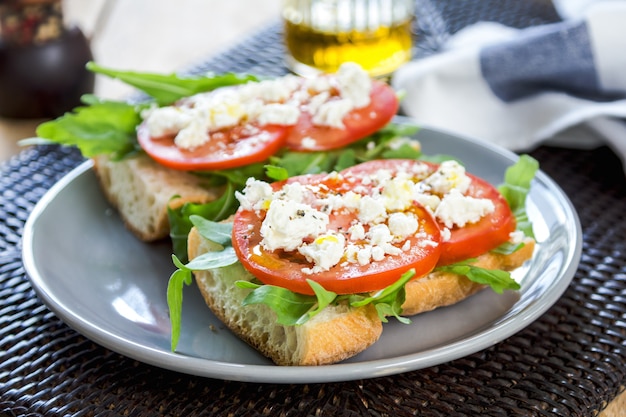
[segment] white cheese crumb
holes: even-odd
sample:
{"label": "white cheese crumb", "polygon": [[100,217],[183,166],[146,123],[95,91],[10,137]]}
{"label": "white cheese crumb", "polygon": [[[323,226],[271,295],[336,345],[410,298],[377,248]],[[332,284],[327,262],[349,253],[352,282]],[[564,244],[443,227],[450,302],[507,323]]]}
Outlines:
{"label": "white cheese crumb", "polygon": [[419,225],[417,218],[413,215],[408,213],[397,212],[390,215],[388,221],[388,226],[390,231],[393,235],[403,239],[416,233],[418,229]]}
{"label": "white cheese crumb", "polygon": [[260,233],[262,237],[261,245],[267,250],[271,251],[279,249],[283,249],[287,251],[292,251],[302,245],[304,239],[311,238],[315,238],[325,232],[329,221],[328,215],[316,210],[309,205],[282,200],[272,200],[261,227]]}
{"label": "white cheese crumb", "polygon": [[361,108],[370,104],[370,96],[372,84],[372,81],[369,75],[357,64],[350,62],[348,62],[341,65],[338,71],[337,76],[339,84],[339,89],[342,97],[349,99],[355,108]]}
{"label": "white cheese crumb", "polygon": [[523,242],[525,235],[523,231],[517,230],[510,233],[510,242],[514,244],[518,244]]}
{"label": "white cheese crumb", "polygon": [[179,131],[174,140],[176,146],[185,149],[193,149],[206,143],[209,139],[209,132],[206,120],[194,119],[187,126]]}
{"label": "white cheese crumb", "polygon": [[474,223],[480,220],[480,218],[494,211],[495,207],[492,201],[488,199],[481,199],[465,196],[458,189],[454,189],[445,195],[434,214],[446,227],[451,228],[456,225],[462,227],[469,223]]}
{"label": "white cheese crumb", "polygon": [[265,105],[261,108],[258,116],[258,120],[260,124],[264,125],[268,124],[285,125],[289,126],[295,124],[298,120],[300,116],[300,112],[296,107],[285,104],[275,103]]}
{"label": "white cheese crumb", "polygon": [[235,191],[235,196],[240,203],[240,207],[244,210],[259,210],[265,208],[264,205],[272,198],[273,192],[272,188],[268,183],[256,179],[252,177],[247,179],[246,184],[242,192]]}
{"label": "white cheese crumb", "polygon": [[469,187],[471,180],[465,173],[465,168],[457,162],[453,160],[443,161],[435,172],[423,181],[426,184],[431,187],[432,191],[439,194],[445,194],[449,192],[453,189],[458,189],[461,193],[465,193]]}
{"label": "white cheese crumb", "polygon": [[394,239],[387,225],[383,224],[380,224],[373,226],[369,229],[368,234],[371,244],[381,246],[385,244],[389,243]]}
{"label": "white cheese crumb", "polygon": [[412,205],[414,198],[413,196],[414,192],[414,183],[409,180],[401,178],[393,178],[385,182],[382,194],[385,199],[385,207],[389,210],[405,210]]}
{"label": "white cheese crumb", "polygon": [[310,137],[304,137],[301,142],[301,146],[305,149],[315,149],[317,145],[317,141],[314,139]]}
{"label": "white cheese crumb", "polygon": [[149,134],[153,137],[159,137],[178,133],[182,129],[188,126],[193,119],[192,115],[178,108],[172,107],[163,107],[150,110],[144,115]]}
{"label": "white cheese crumb", "polygon": [[313,115],[312,121],[316,125],[340,128],[344,128],[343,119],[353,108],[353,102],[349,99],[334,99],[325,102],[318,107]]}
{"label": "white cheese crumb", "polygon": [[319,236],[310,244],[306,244],[298,248],[298,252],[305,256],[306,260],[314,264],[313,268],[305,268],[305,270],[314,273],[328,270],[339,263],[343,257],[345,245],[345,239],[343,235],[330,233]]}
{"label": "white cheese crumb", "polygon": [[372,224],[379,223],[385,220],[387,216],[387,212],[383,203],[380,199],[375,199],[367,195],[362,197],[359,201],[359,209],[358,218],[362,223],[367,224]]}
{"label": "white cheese crumb", "polygon": [[365,231],[364,227],[362,223],[357,223],[353,225],[348,229],[348,233],[350,233],[350,240],[355,241],[364,240],[365,238]]}

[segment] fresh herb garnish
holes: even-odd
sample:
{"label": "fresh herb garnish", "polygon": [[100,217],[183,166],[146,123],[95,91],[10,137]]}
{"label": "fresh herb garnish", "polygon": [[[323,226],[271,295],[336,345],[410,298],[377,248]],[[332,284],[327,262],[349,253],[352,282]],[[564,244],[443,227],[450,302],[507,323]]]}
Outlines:
{"label": "fresh herb garnish", "polygon": [[526,199],[530,191],[531,183],[539,168],[539,162],[527,154],[523,154],[514,165],[507,168],[504,178],[504,183],[497,188],[507,201],[517,221],[517,229],[523,232],[527,236],[534,237],[532,226],[526,211]]}
{"label": "fresh herb garnish", "polygon": [[464,276],[474,282],[481,284],[489,285],[495,293],[501,293],[505,290],[520,290],[520,285],[513,279],[508,271],[498,270],[491,270],[475,266],[471,264],[475,259],[469,259],[464,261],[435,268],[435,271],[452,273]]}
{"label": "fresh herb garnish", "polygon": [[205,253],[195,258],[190,262],[186,264],[179,259],[176,255],[172,255],[172,260],[177,269],[169,278],[167,290],[167,301],[170,313],[171,331],[171,350],[175,351],[179,340],[181,328],[182,316],[183,291],[184,285],[190,286],[193,281],[193,270],[205,270],[225,267],[237,263],[238,259],[232,246],[231,241],[232,224],[212,222],[197,215],[192,215],[188,218],[198,230],[201,236],[215,244],[214,250]]}
{"label": "fresh herb garnish", "polygon": [[159,74],[155,73],[115,70],[103,67],[92,62],[86,64],[87,70],[119,80],[142,91],[147,94],[159,105],[168,105],[182,98],[196,94],[213,90],[222,87],[236,85],[259,80],[256,76],[245,74],[226,73],[217,75],[212,73],[200,75]]}

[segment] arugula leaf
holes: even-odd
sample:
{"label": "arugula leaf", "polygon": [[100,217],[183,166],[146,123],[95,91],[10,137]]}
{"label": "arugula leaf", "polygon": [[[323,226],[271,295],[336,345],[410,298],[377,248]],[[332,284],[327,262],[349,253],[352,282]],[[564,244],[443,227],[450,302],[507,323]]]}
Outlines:
{"label": "arugula leaf", "polygon": [[306,280],[316,294],[314,296],[295,293],[291,291],[281,287],[270,285],[257,284],[249,281],[240,280],[235,283],[239,288],[249,288],[254,290],[243,300],[243,305],[260,304],[264,304],[273,310],[277,316],[277,322],[286,326],[301,325],[316,315],[329,305],[337,298],[337,294],[331,291],[327,291],[318,283],[312,280]]}
{"label": "arugula leaf", "polygon": [[402,309],[405,299],[406,294],[405,290],[405,286],[415,275],[415,270],[410,270],[401,275],[399,280],[387,287],[378,291],[371,296],[353,295],[350,296],[350,305],[354,307],[360,307],[372,303],[376,308],[381,321],[387,322],[386,316],[394,316],[399,321],[405,324],[411,323],[409,319],[405,317],[401,317]]}
{"label": "arugula leaf", "polygon": [[307,279],[307,282],[311,287],[314,291],[317,302],[317,307],[308,311],[305,318],[303,318],[301,322],[300,320],[295,324],[301,324],[314,316],[320,312],[329,305],[337,298],[337,294],[331,291],[325,290],[322,285],[313,280]]}
{"label": "arugula leaf", "polygon": [[270,165],[280,167],[286,172],[289,177],[306,174],[315,174],[323,172],[329,172],[333,170],[335,156],[332,151],[322,152],[305,152],[287,151],[279,155],[270,157]]}
{"label": "arugula leaf", "polygon": [[490,270],[469,264],[474,260],[469,258],[468,260],[449,265],[437,267],[435,271],[449,272],[452,273],[465,276],[472,281],[481,284],[489,285],[496,293],[501,293],[505,290],[519,290],[521,287],[511,276],[509,272],[501,270]]}
{"label": "arugula leaf", "polygon": [[[68,146],[75,146],[79,148],[84,157],[89,158],[102,154],[112,154],[114,159],[119,159],[130,153],[141,151],[136,139],[135,129],[141,120],[139,113],[140,107],[126,103],[113,101],[98,101],[89,106],[77,107],[72,113],[68,113],[56,119],[42,123],[37,127],[36,132],[40,143],[55,143]],[[33,142],[23,141],[22,144],[29,144]]]}
{"label": "arugula leaf", "polygon": [[86,66],[88,70],[100,74],[119,80],[140,90],[151,96],[160,105],[168,105],[184,97],[190,96],[201,92],[210,91],[220,87],[236,85],[258,80],[258,78],[252,75],[245,75],[230,73],[217,75],[209,73],[202,75],[181,76],[176,74],[161,74],[153,73],[115,70],[103,67],[93,62],[89,62]]}
{"label": "arugula leaf", "polygon": [[334,168],[335,171],[341,171],[352,166],[356,165],[356,153],[353,148],[349,148],[342,152],[339,156],[336,161]]}
{"label": "arugula leaf", "polygon": [[[214,201],[202,204],[194,203],[186,203],[179,208],[173,209],[168,206],[168,219],[170,227],[170,237],[172,241],[173,251],[183,261],[187,261],[187,236],[193,225],[192,221],[189,217],[196,215],[207,220],[220,221],[228,217],[235,212],[238,204],[234,194],[234,187],[229,183],[220,198]],[[175,195],[174,199],[179,197]]]}
{"label": "arugula leaf", "polygon": [[491,252],[492,252],[505,255],[509,255],[524,247],[525,244],[523,242],[519,243],[506,242],[491,250]]}
{"label": "arugula leaf", "polygon": [[194,214],[189,216],[191,222],[198,230],[201,236],[222,246],[232,246],[232,235],[233,223],[220,223],[208,220],[203,217]]}
{"label": "arugula leaf", "polygon": [[212,251],[203,253],[186,264],[186,268],[193,271],[203,271],[228,266],[238,262],[237,256],[232,246],[228,246],[220,251]]}
{"label": "arugula leaf", "polygon": [[372,295],[362,294],[338,295],[331,291],[325,290],[322,285],[312,280],[306,280],[314,291],[315,295],[303,295],[278,286],[259,284],[247,281],[237,281],[236,285],[241,288],[249,288],[253,290],[244,301],[243,305],[258,304],[265,304],[277,314],[277,322],[284,325],[302,325],[329,305],[344,302],[348,302],[351,307],[358,308],[371,304],[375,306],[381,321],[387,322],[387,316],[394,316],[399,321],[406,324],[411,323],[409,319],[401,316],[403,304],[405,300],[405,285],[415,274],[413,269],[403,274],[398,281]]}
{"label": "arugula leaf", "polygon": [[180,336],[182,316],[183,289],[185,285],[189,286],[192,282],[192,275],[191,270],[187,268],[177,259],[174,254],[172,257],[174,264],[179,268],[170,275],[167,288],[167,301],[170,315],[171,331],[171,351],[175,351],[177,347]]}
{"label": "arugula leaf", "polygon": [[506,170],[503,184],[497,188],[507,201],[512,211],[516,218],[518,229],[524,232],[525,236],[534,237],[532,226],[526,211],[526,199],[530,189],[531,183],[537,172],[539,167],[538,161],[526,154],[520,156],[517,162]]}
{"label": "arugula leaf", "polygon": [[392,148],[382,152],[381,156],[385,159],[416,159],[421,158],[422,154],[421,150],[415,148],[408,143],[404,143],[397,148]]}
{"label": "arugula leaf", "polygon": [[243,188],[245,185],[247,180],[252,177],[259,179],[265,178],[265,172],[266,168],[264,163],[256,163],[254,164],[248,165],[241,167],[216,171],[196,171],[194,174],[201,176],[212,182],[214,186],[228,182],[230,182],[236,189]]}
{"label": "arugula leaf", "polygon": [[285,168],[276,166],[274,165],[266,165],[266,173],[269,178],[275,181],[281,181],[286,179],[290,177],[289,176],[288,172]]}
{"label": "arugula leaf", "polygon": [[[193,271],[214,269],[229,266],[239,262],[232,246],[225,246],[222,251],[215,251],[207,252],[195,258],[191,262],[184,264],[176,255],[172,255],[172,260],[177,269],[172,273],[168,282],[167,291],[167,301],[170,314],[171,332],[171,351],[175,351],[180,337],[182,318],[183,291],[184,285],[190,286],[193,281]],[[212,230],[211,236],[217,235],[221,236],[224,231],[218,231],[215,235]],[[204,229],[204,225],[199,226]]]}
{"label": "arugula leaf", "polygon": [[[317,304],[317,298],[314,296],[300,294],[281,287],[270,285],[258,285],[248,295],[243,301],[244,306],[255,304],[264,304],[273,310],[276,314],[278,323],[287,326],[291,326],[304,323],[309,318],[308,314]],[[253,284],[246,281],[237,281],[236,285],[242,288],[250,288]]]}

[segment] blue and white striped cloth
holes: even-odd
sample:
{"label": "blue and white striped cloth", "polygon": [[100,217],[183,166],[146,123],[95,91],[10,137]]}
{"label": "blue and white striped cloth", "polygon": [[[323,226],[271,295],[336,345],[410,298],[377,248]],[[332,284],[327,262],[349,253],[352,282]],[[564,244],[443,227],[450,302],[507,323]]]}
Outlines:
{"label": "blue and white striped cloth", "polygon": [[626,1],[601,1],[586,8],[584,15],[552,24],[522,29],[509,28],[495,23],[481,22],[466,28],[451,37],[444,51],[436,55],[406,64],[395,73],[392,84],[406,94],[402,104],[403,112],[425,125],[460,134],[484,139],[514,151],[527,151],[545,142],[565,146],[589,148],[603,143],[610,146],[623,160],[626,168]]}

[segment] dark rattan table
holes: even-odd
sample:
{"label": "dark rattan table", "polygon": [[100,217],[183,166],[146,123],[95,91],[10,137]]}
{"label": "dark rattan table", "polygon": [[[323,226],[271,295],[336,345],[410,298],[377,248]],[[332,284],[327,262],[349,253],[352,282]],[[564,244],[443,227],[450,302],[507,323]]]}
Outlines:
{"label": "dark rattan table", "polygon": [[[578,212],[583,228],[583,251],[580,266],[569,289],[549,311],[527,328],[493,347],[449,363],[400,375],[341,383],[294,385],[243,383],[190,376],[149,366],[105,349],[67,327],[37,299],[23,268],[21,257],[21,236],[24,224],[37,200],[58,180],[84,160],[76,150],[57,147],[29,148],[0,167],[0,412],[14,416],[60,415],[75,416],[170,416],[247,415],[410,416],[594,416],[624,389],[626,370],[626,183],[619,159],[607,148],[577,150],[543,147],[532,152],[546,172],[565,190]],[[435,53],[447,35],[477,20],[495,20],[517,27],[553,22],[559,19],[549,2],[525,0],[441,0],[417,2],[419,21],[416,27],[416,58]],[[281,27],[278,22],[225,52],[189,70],[240,71],[274,75],[283,74]]]}

